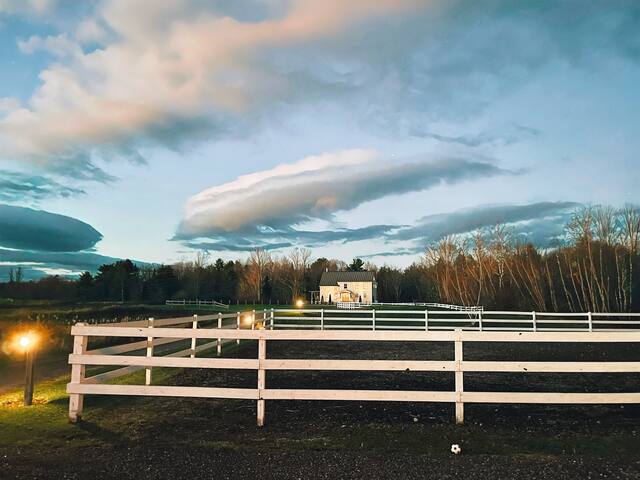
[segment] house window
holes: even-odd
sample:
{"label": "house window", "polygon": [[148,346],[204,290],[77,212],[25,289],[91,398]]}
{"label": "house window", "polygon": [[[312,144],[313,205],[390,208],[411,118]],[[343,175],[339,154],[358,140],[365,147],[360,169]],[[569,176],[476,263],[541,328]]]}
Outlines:
{"label": "house window", "polygon": [[347,289],[347,283],[344,283],[344,289]]}

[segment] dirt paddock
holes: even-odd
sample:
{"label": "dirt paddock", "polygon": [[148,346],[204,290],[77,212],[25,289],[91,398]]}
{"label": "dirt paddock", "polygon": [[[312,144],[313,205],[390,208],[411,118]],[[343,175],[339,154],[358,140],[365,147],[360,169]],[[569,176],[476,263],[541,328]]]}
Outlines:
{"label": "dirt paddock", "polygon": [[[455,426],[453,404],[384,402],[266,401],[266,427],[255,427],[255,401],[197,399],[86,397],[84,421],[75,428],[90,432],[103,442],[83,455],[69,449],[41,450],[35,460],[24,452],[13,452],[5,460],[0,478],[84,478],[91,473],[100,478],[390,478],[534,478],[543,479],[580,478],[640,478],[640,406],[632,405],[465,405],[465,426]],[[397,372],[277,372],[267,372],[267,388],[393,389],[412,390],[453,390],[453,373]],[[449,360],[454,357],[451,343],[267,342],[267,358],[287,358]],[[638,391],[639,374],[482,374],[465,374],[465,391],[534,391],[615,392]],[[640,352],[630,344],[605,345],[601,344],[493,344],[465,344],[465,360],[640,361]],[[192,369],[181,371],[167,382],[173,385],[255,387],[256,371]],[[226,356],[256,359],[256,344],[248,342]],[[450,452],[450,445],[460,443],[463,453],[454,457]]]}

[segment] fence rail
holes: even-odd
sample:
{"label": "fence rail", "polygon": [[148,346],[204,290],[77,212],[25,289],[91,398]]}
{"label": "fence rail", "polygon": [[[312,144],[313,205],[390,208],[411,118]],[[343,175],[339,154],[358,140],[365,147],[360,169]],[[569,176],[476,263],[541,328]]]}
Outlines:
{"label": "fence rail", "polygon": [[188,300],[185,299],[181,300],[166,300],[165,303],[168,306],[194,306],[197,308],[204,306],[210,306],[225,309],[229,309],[229,305],[224,303],[213,300]]}
{"label": "fence rail", "polygon": [[[70,421],[77,421],[83,412],[83,396],[89,394],[251,399],[257,401],[257,423],[264,425],[266,400],[320,400],[449,402],[455,404],[457,423],[464,422],[464,403],[640,403],[640,392],[620,393],[492,392],[464,391],[464,372],[580,373],[640,373],[640,361],[618,362],[492,361],[466,361],[463,356],[463,344],[472,342],[631,343],[640,345],[640,321],[633,320],[632,330],[626,322],[623,328],[593,328],[601,321],[609,326],[620,318],[639,318],[640,314],[590,314],[588,328],[543,331],[535,322],[568,318],[581,320],[579,316],[553,313],[513,312],[486,312],[483,321],[496,321],[495,316],[517,317],[533,314],[533,329],[513,328],[509,331],[493,331],[477,327],[463,329],[457,322],[440,329],[427,322],[420,327],[381,329],[379,322],[394,320],[407,321],[402,315],[412,315],[414,311],[376,311],[371,318],[364,311],[340,311],[338,316],[327,310],[269,310],[241,312],[101,325],[76,324],[72,329],[74,348],[68,360],[73,369],[67,391],[70,395],[69,415]],[[266,372],[271,370],[390,371],[450,372],[455,378],[455,389],[451,391],[272,389],[267,387]],[[267,359],[268,341],[279,341],[410,342],[451,342],[454,346],[454,360],[379,360]],[[243,369],[258,372],[255,388],[238,388],[152,385],[152,371],[156,367],[180,368]],[[225,346],[243,340],[258,342],[258,358],[219,358]],[[146,372],[144,385],[124,385],[104,384],[108,380],[142,369]],[[87,350],[89,337],[141,339],[125,344]],[[86,366],[114,366],[114,370],[86,378]],[[282,323],[282,319],[301,318],[303,314],[315,316],[303,320],[315,322],[310,326],[304,323],[293,326]],[[216,348],[217,357],[198,358],[196,354]],[[172,345],[179,351],[163,352],[156,347]],[[447,311],[441,320],[446,321],[460,312]],[[420,311],[429,323],[437,319],[429,317],[434,312]],[[176,343],[190,341],[190,347],[182,350]],[[331,320],[348,323],[344,325],[332,325]],[[465,318],[464,322],[478,322],[477,318]]]}
{"label": "fence rail", "polygon": [[483,306],[468,306],[437,303],[422,303],[416,302],[406,303],[395,302],[397,303],[387,302],[353,302],[336,302],[336,307],[339,309],[357,309],[367,307],[380,307],[391,306],[414,307],[428,307],[448,310],[467,311],[483,311]]}
{"label": "fence rail", "polygon": [[395,330],[446,330],[444,331],[459,329],[473,331],[599,331],[640,330],[640,313],[572,313],[505,311],[463,310],[373,309],[339,309],[322,308],[318,309],[274,309],[274,321],[278,328],[304,329]]}

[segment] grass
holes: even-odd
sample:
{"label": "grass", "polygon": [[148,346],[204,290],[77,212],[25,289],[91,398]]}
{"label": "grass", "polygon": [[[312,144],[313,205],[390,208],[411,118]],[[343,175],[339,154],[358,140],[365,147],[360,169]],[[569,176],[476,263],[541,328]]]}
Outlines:
{"label": "grass", "polygon": [[[58,378],[40,383],[36,387],[33,406],[23,407],[22,391],[16,391],[0,396],[0,450],[12,447],[22,447],[37,446],[38,450],[54,449],[73,446],[78,447],[102,443],[101,438],[90,431],[69,423],[67,414],[68,410],[68,396],[65,390],[70,377],[66,375]],[[87,397],[85,401],[93,416],[104,418],[107,422],[106,428],[118,430],[127,428],[125,424],[112,415],[114,408],[125,405],[131,401],[121,397],[96,397]],[[124,384],[139,384],[144,382],[144,370],[118,379],[111,383]],[[155,378],[160,382],[170,377],[175,373],[167,369],[157,369],[154,373]],[[140,409],[136,416],[144,413],[144,409]]]}
{"label": "grass", "polygon": [[[66,392],[66,385],[70,380],[70,375],[65,375],[36,384],[32,407],[23,407],[23,390],[15,390],[0,396],[0,451],[5,448],[37,446],[39,450],[50,448],[71,447],[82,447],[91,444],[104,444],[104,435],[95,435],[95,431],[85,428],[89,423],[81,421],[80,426],[72,424],[68,421],[68,406],[69,398]],[[100,418],[101,430],[119,436],[128,431],[132,418],[136,421],[153,421],[155,417],[155,409],[148,409],[144,406],[153,403],[154,399],[110,396],[85,396],[85,410],[90,413],[89,418]],[[165,384],[181,373],[183,369],[154,368],[153,373],[154,384]],[[146,371],[142,370],[112,380],[107,383],[127,385],[144,384]],[[215,348],[198,354],[200,357],[215,355]],[[233,344],[226,347],[227,352],[233,352],[237,347]],[[97,373],[105,368],[98,368],[89,375]],[[176,403],[180,400],[170,399]]]}

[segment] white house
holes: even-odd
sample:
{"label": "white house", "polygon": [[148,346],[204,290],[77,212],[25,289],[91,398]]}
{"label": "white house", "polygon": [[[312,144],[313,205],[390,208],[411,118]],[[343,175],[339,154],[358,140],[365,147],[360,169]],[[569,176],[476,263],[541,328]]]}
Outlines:
{"label": "white house", "polygon": [[377,302],[377,285],[374,272],[366,271],[324,271],[320,281],[320,288],[319,297],[320,303],[355,302],[369,303],[373,302]]}

